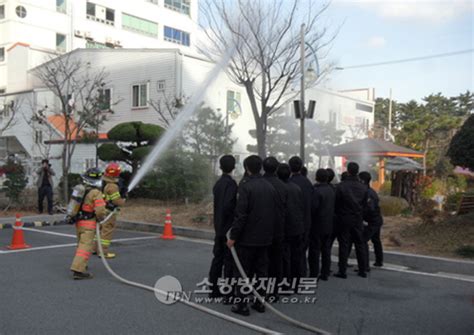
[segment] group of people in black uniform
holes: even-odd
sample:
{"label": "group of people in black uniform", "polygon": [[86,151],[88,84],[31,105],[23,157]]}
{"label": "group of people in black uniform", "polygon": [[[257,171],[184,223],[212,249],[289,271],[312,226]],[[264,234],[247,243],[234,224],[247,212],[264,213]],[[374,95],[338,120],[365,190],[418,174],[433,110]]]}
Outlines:
{"label": "group of people in black uniform", "polygon": [[[339,245],[338,271],[333,276],[340,278],[347,278],[348,259],[353,245],[355,246],[359,276],[365,278],[370,270],[368,240],[373,242],[375,254],[375,266],[383,266],[383,255],[379,232],[383,223],[376,192],[370,188],[371,173],[360,172],[357,163],[350,161],[338,184],[332,183],[336,173],[331,169],[317,169],[314,186],[307,176],[301,158],[294,156],[286,163],[281,163],[274,157],[261,158],[255,154],[244,159],[245,174],[239,184],[231,177],[236,164],[234,156],[226,155],[219,160],[222,175],[213,188],[215,237],[212,262],[209,277],[213,298],[222,297],[225,304],[233,304],[232,311],[242,315],[249,315],[248,301],[241,284],[236,281],[240,276],[232,257],[230,248],[235,247],[238,257],[247,276],[254,279],[273,279],[277,283],[270,288],[258,284],[258,291],[270,301],[277,301],[281,293],[279,289],[291,287],[296,292],[295,285],[304,277],[327,281],[331,273],[331,251],[336,238]],[[235,290],[228,294],[223,294],[220,288],[222,281],[232,281]],[[255,299],[251,307],[258,312],[265,312],[265,306]]]}

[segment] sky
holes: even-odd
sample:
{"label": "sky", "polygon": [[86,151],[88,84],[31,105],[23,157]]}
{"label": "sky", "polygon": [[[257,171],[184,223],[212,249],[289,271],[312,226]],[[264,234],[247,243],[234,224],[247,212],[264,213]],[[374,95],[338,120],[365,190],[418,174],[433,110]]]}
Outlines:
{"label": "sky", "polygon": [[[343,67],[445,53],[463,50],[474,49],[474,0],[444,0],[440,1],[424,0],[360,0],[356,1],[340,0],[333,0],[323,18],[321,23],[331,27],[342,26],[329,51],[328,59],[338,67]],[[404,102],[414,99],[420,101],[423,97],[440,92],[447,96],[454,96],[467,90],[474,91],[474,52],[453,56],[399,64],[339,70],[333,71],[322,85],[334,89],[346,89],[374,87],[376,97],[388,97],[391,87],[394,100]]]}

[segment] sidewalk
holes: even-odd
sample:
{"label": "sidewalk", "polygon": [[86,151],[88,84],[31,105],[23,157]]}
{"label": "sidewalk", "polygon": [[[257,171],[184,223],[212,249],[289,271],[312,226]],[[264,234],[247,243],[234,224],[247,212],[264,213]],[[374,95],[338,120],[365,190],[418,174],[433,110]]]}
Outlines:
{"label": "sidewalk", "polygon": [[[52,225],[62,224],[65,214],[53,214],[55,215],[41,214],[43,215],[26,216],[22,216],[21,219],[25,227],[37,226],[37,227],[41,226]],[[11,228],[11,225],[15,223],[15,217],[2,217],[0,220],[0,229],[6,229]]]}

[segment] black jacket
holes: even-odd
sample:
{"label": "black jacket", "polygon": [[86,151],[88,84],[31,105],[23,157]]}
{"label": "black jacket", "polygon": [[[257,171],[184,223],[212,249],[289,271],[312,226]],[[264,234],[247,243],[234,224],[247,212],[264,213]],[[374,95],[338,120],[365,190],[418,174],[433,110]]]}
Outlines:
{"label": "black jacket", "polygon": [[214,186],[213,190],[214,202],[214,227],[217,236],[224,236],[231,226],[234,218],[234,213],[236,204],[237,190],[237,185],[234,179],[229,175],[224,174],[219,179]]}
{"label": "black jacket", "polygon": [[304,234],[304,210],[303,195],[301,190],[299,186],[294,183],[288,181],[284,184],[287,188],[287,192],[288,196],[287,201],[287,213],[285,221],[285,237],[290,237]]}
{"label": "black jacket", "polygon": [[236,244],[244,246],[267,246],[272,244],[276,210],[277,194],[273,186],[260,175],[251,175],[239,186],[236,210],[236,214],[230,232],[230,238],[236,241]]}
{"label": "black jacket", "polygon": [[270,183],[274,188],[277,194],[276,213],[275,217],[274,236],[274,240],[278,241],[282,241],[284,237],[284,231],[285,221],[287,210],[287,205],[288,191],[285,183],[280,180],[276,175],[265,174],[264,175],[264,179]]}
{"label": "black jacket", "polygon": [[332,233],[333,227],[335,204],[335,193],[333,187],[326,183],[321,184],[314,184],[314,190],[312,200],[312,222],[311,233],[318,235],[327,235]]}
{"label": "black jacket", "polygon": [[347,179],[338,184],[336,190],[336,213],[342,225],[357,223],[362,223],[363,217],[363,213],[367,205],[368,194],[367,187],[361,183],[356,176],[348,176]]}
{"label": "black jacket", "polygon": [[304,213],[304,224],[305,234],[309,234],[310,229],[312,220],[311,219],[311,208],[312,200],[313,186],[307,177],[300,174],[296,174],[290,178],[290,182],[292,182],[299,186],[301,190],[303,195]]}
{"label": "black jacket", "polygon": [[367,205],[365,209],[363,217],[366,222],[370,225],[375,227],[379,227],[383,225],[383,219],[379,205],[379,198],[376,192],[372,188],[368,187],[368,194]]}

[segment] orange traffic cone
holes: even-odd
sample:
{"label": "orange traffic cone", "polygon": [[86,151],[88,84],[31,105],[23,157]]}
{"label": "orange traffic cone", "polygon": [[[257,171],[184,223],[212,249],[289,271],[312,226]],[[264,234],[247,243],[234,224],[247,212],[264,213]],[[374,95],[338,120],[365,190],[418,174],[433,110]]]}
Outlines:
{"label": "orange traffic cone", "polygon": [[167,209],[166,212],[166,216],[163,234],[161,236],[162,239],[167,239],[172,240],[170,239],[175,239],[176,236],[173,235],[172,226],[171,216],[171,212],[170,209]]}
{"label": "orange traffic cone", "polygon": [[20,216],[19,214],[16,214],[16,220],[15,224],[12,228],[14,229],[11,245],[6,248],[13,250],[29,248],[32,246],[26,244],[24,240],[24,236],[22,227],[23,227]]}

